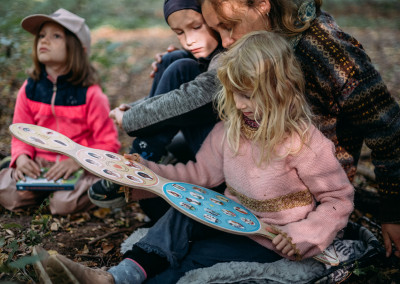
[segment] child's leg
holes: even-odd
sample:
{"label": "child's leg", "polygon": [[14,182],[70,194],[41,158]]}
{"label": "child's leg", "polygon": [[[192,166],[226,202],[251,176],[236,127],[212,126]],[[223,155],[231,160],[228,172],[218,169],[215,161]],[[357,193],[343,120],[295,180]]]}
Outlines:
{"label": "child's leg", "polygon": [[[154,80],[152,91],[150,92],[150,96],[161,95],[170,91],[178,88],[184,83],[191,81],[202,72],[201,71],[198,62],[190,58],[182,58],[176,59],[183,55],[180,53],[174,54],[174,52],[164,56],[162,62],[159,66],[158,76]],[[170,143],[181,127],[178,124],[175,128],[169,127],[167,131],[150,136],[142,136],[138,137],[133,141],[132,146],[131,153],[137,153],[146,159],[151,161],[160,162],[168,153],[166,148]],[[152,223],[156,222],[166,211],[170,207],[167,202],[160,198],[154,198],[152,199],[140,200],[139,203],[145,214],[150,217]]]}
{"label": "child's leg", "polygon": [[89,199],[87,192],[90,186],[99,180],[100,178],[91,174],[85,174],[80,178],[75,186],[75,189],[71,191],[55,191],[53,195],[50,199],[50,210],[52,214],[65,215],[78,212],[87,211],[95,206]]}
{"label": "child's leg", "polygon": [[124,283],[141,283],[148,277],[153,277],[172,265],[176,268],[189,249],[189,241],[193,235],[200,237],[208,231],[212,233],[212,229],[192,220],[174,209],[171,208],[149,231],[147,235],[136,245],[124,255],[124,258],[118,265],[111,268],[106,272],[98,269],[92,269],[59,255],[48,256],[49,259],[42,263],[47,263],[46,270],[51,279],[60,279],[60,276],[68,279],[67,276],[72,274],[81,284],[96,283],[113,283],[117,284]]}
{"label": "child's leg", "polygon": [[[146,266],[141,253],[139,258],[137,257],[138,253],[137,252],[143,251],[150,255],[154,254],[168,261],[169,265],[173,267],[178,267],[180,263],[186,256],[190,248],[190,241],[195,240],[201,240],[215,235],[220,232],[208,226],[206,226],[186,216],[173,208],[170,208],[157,222],[140,241],[133,246],[132,250],[126,252],[123,258],[129,258],[137,260],[141,264]],[[161,271],[156,267],[144,267],[149,275],[154,275],[159,273]],[[153,259],[156,257],[152,256],[150,257]]]}
{"label": "child's leg", "polygon": [[[152,95],[153,96],[161,95],[178,88],[184,83],[191,81],[201,73],[200,66],[196,60],[188,58],[184,58],[173,61],[164,71],[158,82],[157,87]],[[136,138],[133,142],[131,151],[139,154],[144,158],[151,161],[159,162],[161,158],[167,154],[166,148],[171,142],[173,138],[185,123],[183,120],[181,126],[177,125],[174,127],[170,127],[161,133],[158,133],[154,135],[144,135]]]}
{"label": "child's leg", "polygon": [[16,183],[13,177],[14,169],[12,168],[8,168],[0,170],[0,205],[9,210],[12,211],[26,207],[40,204],[46,196],[47,194],[42,192],[26,191],[18,191],[16,187]]}
{"label": "child's leg", "polygon": [[175,86],[168,86],[169,83],[166,80],[160,83],[161,79],[164,74],[165,70],[175,61],[180,59],[187,58],[193,59],[193,56],[188,52],[184,50],[178,50],[171,52],[164,55],[161,62],[157,64],[158,71],[155,73],[151,90],[150,91],[148,97],[151,97],[168,92],[179,87],[178,83],[170,82]]}
{"label": "child's leg", "polygon": [[145,284],[168,283],[175,283],[188,272],[196,269],[210,267],[218,263],[235,261],[242,262],[248,262],[271,263],[282,258],[274,252],[264,247],[244,236],[241,236],[220,232],[220,234],[206,239],[193,241],[189,252],[181,262],[179,267],[170,267],[153,277],[149,276]]}
{"label": "child's leg", "polygon": [[[175,283],[186,271],[202,267],[208,267],[219,262],[242,261],[273,262],[281,258],[273,252],[259,245],[245,236],[239,236],[222,232],[199,223],[171,208],[149,231],[147,235],[134,245],[132,250],[125,253],[124,258],[117,266],[110,268],[107,272],[97,269],[91,269],[59,255],[50,256],[47,262],[46,272],[51,276],[58,277],[71,274],[83,284],[94,283],[100,284],[105,283],[141,283],[148,277],[147,283]],[[128,278],[130,282],[125,282]]]}
{"label": "child's leg", "polygon": [[[211,228],[202,224],[171,208],[153,227],[149,229],[147,235],[134,245],[132,250],[125,253],[124,257],[135,259],[146,270],[148,277],[147,283],[174,283],[188,271],[199,268],[209,267],[220,262],[241,261],[272,262],[282,258],[274,252],[262,246],[245,236],[241,236],[227,233]],[[157,254],[159,259],[164,259],[168,261],[169,265],[167,268],[161,260],[161,265],[156,265]],[[147,259],[145,253],[142,252],[147,252]]]}

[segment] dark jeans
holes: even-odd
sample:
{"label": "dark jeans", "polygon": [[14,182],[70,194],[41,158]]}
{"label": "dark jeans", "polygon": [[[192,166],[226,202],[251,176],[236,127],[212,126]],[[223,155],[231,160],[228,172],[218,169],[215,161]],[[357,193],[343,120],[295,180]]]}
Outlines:
{"label": "dark jeans", "polygon": [[[135,246],[140,248],[145,253],[151,253],[154,260],[154,253],[158,255],[161,259],[168,260],[169,266],[167,269],[157,266],[151,267],[151,271],[146,271],[151,275],[155,275],[147,280],[145,283],[175,283],[188,271],[199,268],[208,267],[220,262],[241,261],[267,263],[279,260],[281,257],[274,252],[260,245],[247,237],[223,232],[204,225],[192,219],[172,208],[170,208],[167,212],[148,232]],[[135,259],[135,255],[131,255],[128,253],[124,256]]]}
{"label": "dark jeans", "polygon": [[[160,161],[161,157],[167,154],[167,148],[168,146],[175,151],[184,152],[184,157],[178,153],[174,156],[183,159],[182,163],[194,158],[202,143],[213,127],[215,123],[208,123],[195,127],[181,127],[177,126],[171,127],[156,135],[143,137],[138,137],[133,141],[132,146],[131,153],[138,153],[145,159],[156,162]],[[158,70],[155,75],[151,91],[150,90],[149,97],[161,95],[178,88],[184,83],[191,81],[202,72],[199,64],[195,58],[189,53],[183,50],[178,50],[167,54],[162,57],[162,61],[158,66]],[[149,225],[151,225],[159,219],[170,207],[161,197],[139,201],[141,208],[144,212],[152,221]],[[181,141],[175,145],[171,145],[171,142],[179,131],[183,133],[184,142]]]}

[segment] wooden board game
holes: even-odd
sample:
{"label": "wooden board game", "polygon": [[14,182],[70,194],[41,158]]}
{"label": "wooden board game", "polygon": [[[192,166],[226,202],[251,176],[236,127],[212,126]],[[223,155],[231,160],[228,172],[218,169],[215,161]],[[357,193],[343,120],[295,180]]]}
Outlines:
{"label": "wooden board game", "polygon": [[[158,175],[148,168],[141,164],[127,159],[121,155],[103,150],[89,148],[76,143],[61,133],[39,126],[21,123],[16,123],[9,127],[11,133],[18,139],[32,146],[65,155],[75,160],[86,170],[98,176],[124,186],[147,190],[161,197],[180,212],[204,224],[226,232],[243,235],[256,234],[272,239],[276,236],[267,231],[268,225],[262,222],[251,212],[242,205],[212,190],[196,185],[180,182],[171,181]],[[313,258],[330,265],[338,265],[337,257],[327,251]]]}

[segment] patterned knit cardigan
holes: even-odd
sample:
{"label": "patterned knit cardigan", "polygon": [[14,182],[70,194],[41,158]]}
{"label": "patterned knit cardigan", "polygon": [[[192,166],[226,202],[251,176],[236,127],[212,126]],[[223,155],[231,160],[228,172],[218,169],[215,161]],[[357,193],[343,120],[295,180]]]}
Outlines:
{"label": "patterned knit cardigan", "polygon": [[381,222],[400,223],[400,188],[399,184],[400,176],[400,109],[398,104],[388,91],[382,79],[371,63],[361,44],[355,39],[341,30],[330,15],[323,12],[318,12],[317,17],[312,23],[311,27],[302,34],[295,48],[296,57],[300,60],[306,82],[306,92],[316,117],[316,122],[324,134],[333,141],[336,147],[337,157],[352,181],[354,177],[363,142],[372,150],[372,157],[381,200]]}

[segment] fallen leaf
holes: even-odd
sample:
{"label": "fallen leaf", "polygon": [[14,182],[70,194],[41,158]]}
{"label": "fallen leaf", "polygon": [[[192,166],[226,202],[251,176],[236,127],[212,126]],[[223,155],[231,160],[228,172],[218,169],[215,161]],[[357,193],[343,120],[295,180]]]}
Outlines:
{"label": "fallen leaf", "polygon": [[134,217],[137,221],[142,222],[149,222],[150,220],[148,216],[142,213],[136,213]]}
{"label": "fallen leaf", "polygon": [[8,255],[6,254],[0,253],[0,265],[1,265],[7,261],[8,259]]}
{"label": "fallen leaf", "polygon": [[99,209],[94,211],[93,214],[96,217],[100,219],[104,219],[109,213],[110,215],[111,210],[108,208],[101,208]]}
{"label": "fallen leaf", "polygon": [[114,245],[110,244],[103,244],[102,246],[102,250],[104,254],[106,254],[111,251],[114,247]]}
{"label": "fallen leaf", "polygon": [[83,223],[87,221],[85,218],[81,218],[77,219],[70,223],[80,224]]}
{"label": "fallen leaf", "polygon": [[58,231],[59,227],[59,224],[55,222],[53,222],[50,227],[50,230],[53,231]]}
{"label": "fallen leaf", "polygon": [[89,249],[88,248],[86,244],[81,252],[83,254],[88,254],[89,253]]}

